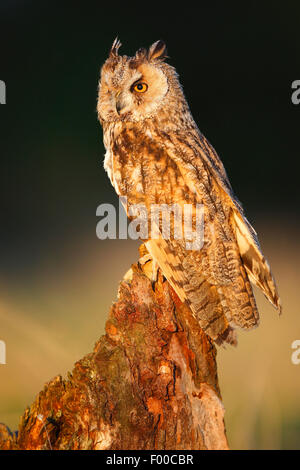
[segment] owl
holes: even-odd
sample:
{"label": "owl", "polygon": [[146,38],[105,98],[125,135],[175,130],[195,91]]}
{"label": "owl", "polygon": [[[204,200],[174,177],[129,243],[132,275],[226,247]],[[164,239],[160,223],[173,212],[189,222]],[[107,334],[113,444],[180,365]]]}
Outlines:
{"label": "owl", "polygon": [[218,344],[227,343],[236,345],[236,329],[251,329],[258,325],[259,315],[250,282],[258,286],[275,308],[281,311],[279,295],[267,261],[262,254],[256,233],[246,218],[241,205],[235,196],[222,163],[213,147],[199,130],[191,114],[175,69],[165,61],[167,57],[166,44],[162,41],[157,41],[148,49],[139,49],[133,57],[119,55],[120,42],[116,38],[101,71],[97,109],[99,119],[103,129],[105,152],[104,167],[119,197],[127,199],[127,213],[130,218],[130,207],[142,203],[150,215],[153,204],[189,206],[193,207],[203,206],[203,241],[201,249],[187,249],[184,240],[173,237],[165,238],[161,232],[161,225],[158,226],[159,237],[145,239],[145,244],[149,253],[182,302],[186,303],[206,334]]}

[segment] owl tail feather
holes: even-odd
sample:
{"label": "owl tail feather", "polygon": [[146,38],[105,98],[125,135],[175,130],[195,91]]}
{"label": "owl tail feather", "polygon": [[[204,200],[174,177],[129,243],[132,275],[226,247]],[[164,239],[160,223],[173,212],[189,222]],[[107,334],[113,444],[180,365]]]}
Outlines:
{"label": "owl tail feather", "polygon": [[187,266],[187,259],[185,258],[180,246],[176,246],[176,242],[167,242],[162,238],[153,240],[148,240],[145,244],[148,251],[152,257],[157,263],[166,278],[182,302],[188,305],[203,331],[215,341],[219,345],[226,343],[236,346],[237,342],[236,334],[233,327],[226,316],[223,305],[225,305],[224,295],[219,292],[217,287],[208,282],[199,271],[198,264]]}
{"label": "owl tail feather", "polygon": [[226,330],[218,336],[218,337],[215,342],[220,346],[225,346],[225,343],[229,344],[236,347],[238,343],[237,338],[237,334],[235,330],[230,326],[228,326]]}
{"label": "owl tail feather", "polygon": [[263,255],[260,248],[256,233],[245,217],[242,216],[240,212],[234,211],[234,222],[236,230],[236,236],[242,260],[250,280],[253,284],[260,288],[265,296],[281,314],[281,304],[276,284],[271,272],[270,267]]}

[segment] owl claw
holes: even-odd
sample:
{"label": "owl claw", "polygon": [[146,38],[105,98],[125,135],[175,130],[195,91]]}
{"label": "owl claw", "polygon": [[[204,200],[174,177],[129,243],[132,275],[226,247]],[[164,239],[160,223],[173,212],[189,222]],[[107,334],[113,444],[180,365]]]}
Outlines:
{"label": "owl claw", "polygon": [[159,268],[157,263],[153,259],[150,254],[147,253],[139,259],[139,264],[142,268],[143,271],[148,278],[151,282],[153,285],[156,281],[157,283],[158,275],[158,270]]}
{"label": "owl claw", "polygon": [[157,263],[153,258],[152,263],[152,274],[151,279],[152,283],[155,283],[157,281],[158,275],[158,268],[159,268]]}

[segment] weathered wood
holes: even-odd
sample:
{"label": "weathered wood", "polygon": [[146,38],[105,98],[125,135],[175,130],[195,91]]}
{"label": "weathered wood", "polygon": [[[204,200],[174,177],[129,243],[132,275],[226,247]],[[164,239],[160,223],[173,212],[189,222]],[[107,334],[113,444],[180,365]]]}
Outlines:
{"label": "weathered wood", "polygon": [[104,449],[108,450],[129,449],[228,449],[223,418],[224,412],[218,385],[215,347],[199,326],[187,307],[182,304],[159,270],[155,282],[151,282],[152,264],[145,255],[140,263],[134,265],[120,285],[117,303],[113,304],[106,325],[106,334],[97,341],[94,351],[75,364],[73,371],[64,381],[59,375],[47,384],[21,418],[18,437],[10,434],[5,426],[0,427],[0,449]]}

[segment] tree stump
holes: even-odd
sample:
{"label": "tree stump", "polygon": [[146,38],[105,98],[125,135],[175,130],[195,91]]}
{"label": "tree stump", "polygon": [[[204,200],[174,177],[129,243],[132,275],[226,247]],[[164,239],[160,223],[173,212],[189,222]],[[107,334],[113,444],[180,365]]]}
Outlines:
{"label": "tree stump", "polygon": [[0,425],[0,449],[104,450],[181,450],[228,449],[224,423],[224,412],[218,384],[215,346],[200,328],[187,306],[182,303],[159,270],[156,274],[156,281],[152,280],[152,262],[142,244],[140,261],[131,268],[120,285],[117,301],[112,305],[106,325],[106,334],[97,341],[92,352],[76,363],[73,370],[65,380],[59,375],[47,383],[21,418],[18,433],[11,433],[6,426]]}

